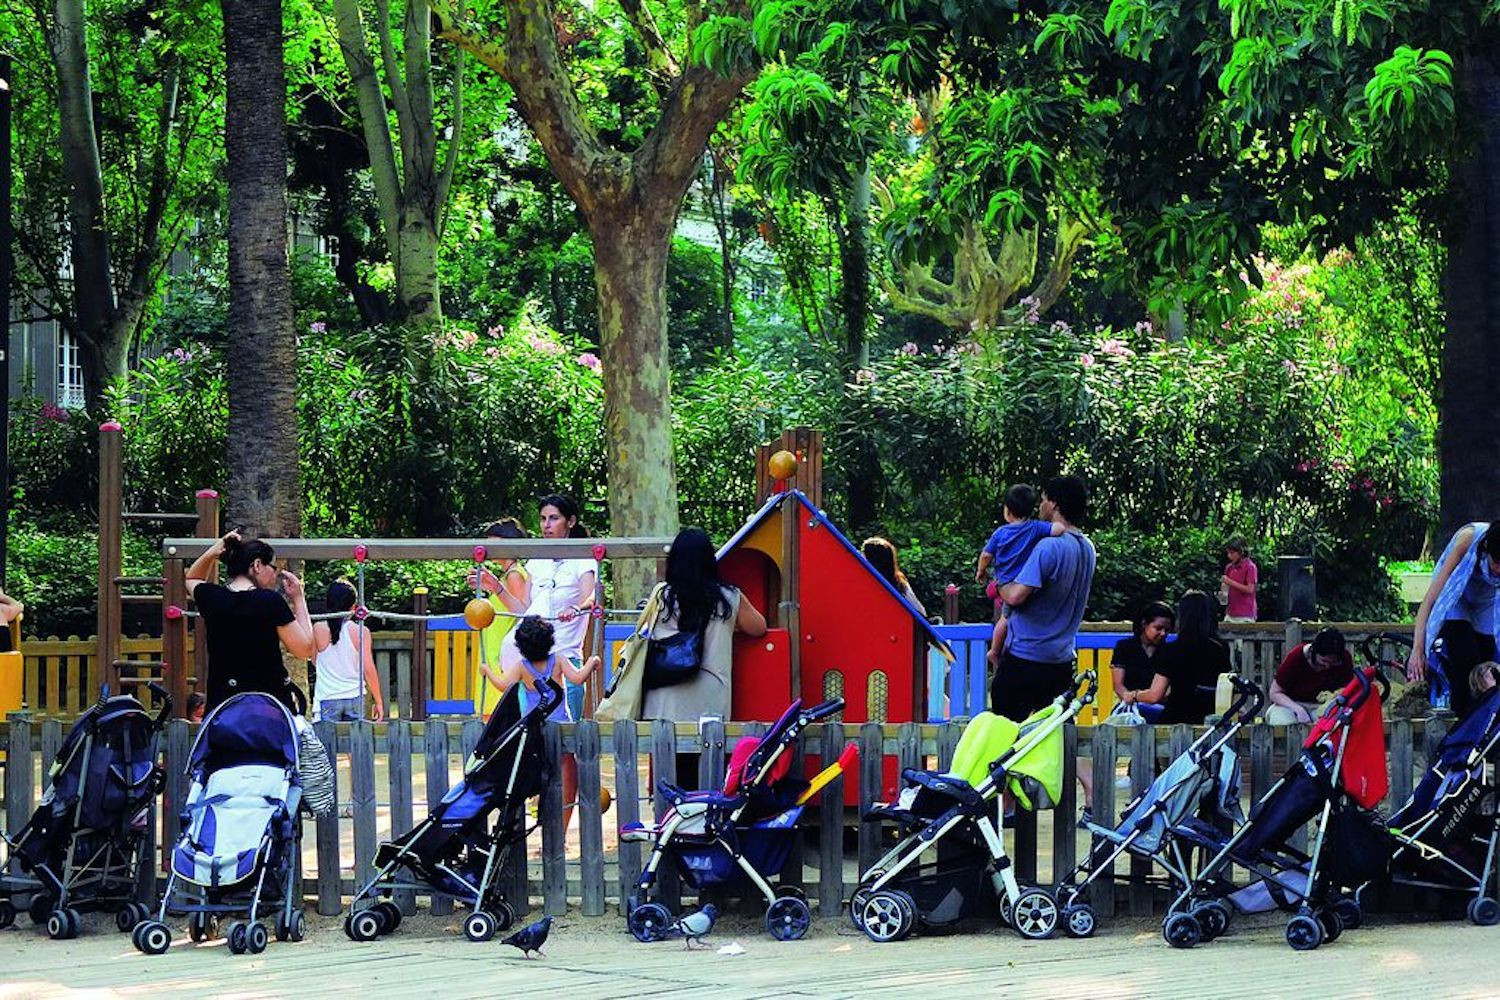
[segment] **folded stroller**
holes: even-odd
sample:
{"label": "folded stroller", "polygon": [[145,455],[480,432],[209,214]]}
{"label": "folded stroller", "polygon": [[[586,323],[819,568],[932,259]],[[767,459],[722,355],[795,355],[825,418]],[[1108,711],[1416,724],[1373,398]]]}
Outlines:
{"label": "folded stroller", "polygon": [[[154,719],[134,696],[109,697],[108,691],[73,724],[48,773],[49,786],[32,818],[12,837],[4,838],[9,860],[0,866],[0,929],[12,925],[18,912],[13,897],[29,893],[28,911],[33,923],[44,924],[51,939],[71,939],[81,931],[81,912],[115,910],[117,927],[125,932],[150,913],[150,907],[135,901],[136,884],[152,802],[163,786],[163,772],[158,763],[159,734],[171,710],[171,699],[160,686],[149,685],[162,706]],[[7,875],[13,860],[22,874]]]}
{"label": "folded stroller", "polygon": [[190,938],[196,943],[217,935],[219,916],[245,914],[230,925],[226,938],[230,952],[258,954],[266,948],[270,932],[260,918],[264,902],[276,904],[275,933],[278,940],[300,941],[307,929],[294,883],[300,840],[298,809],[301,799],[298,732],[292,715],[281,702],[267,694],[246,691],[223,702],[205,719],[189,758],[190,788],[183,806],[181,836],[171,852],[169,877],[158,914],[136,925],[132,943],[145,954],[165,954],[173,936],[165,921],[169,915],[188,915]]}
{"label": "folded stroller", "polygon": [[1500,757],[1500,689],[1491,689],[1441,742],[1432,764],[1408,800],[1376,833],[1387,837],[1390,852],[1389,881],[1375,880],[1356,896],[1360,904],[1392,909],[1385,897],[1394,889],[1425,889],[1470,896],[1466,915],[1476,924],[1487,926],[1500,923],[1500,903],[1495,883],[1497,842],[1500,836],[1500,793],[1490,769]]}
{"label": "folded stroller", "polygon": [[946,774],[907,769],[903,776],[907,783],[896,802],[875,807],[864,818],[894,821],[903,832],[900,841],[862,876],[850,902],[850,920],[872,940],[880,942],[903,940],[920,924],[928,930],[948,929],[964,918],[996,914],[1027,939],[1051,936],[1064,914],[1049,889],[1019,886],[1004,846],[1000,812],[1003,790],[1010,789],[1020,808],[1048,808],[1060,797],[1064,768],[1063,728],[1093,699],[1098,685],[1095,672],[1085,674],[1083,693],[1067,692],[1019,724],[991,713],[981,713],[969,723],[955,750],[951,769]]}
{"label": "folded stroller", "polygon": [[[1338,886],[1358,886],[1372,877],[1361,858],[1325,848],[1330,832],[1371,825],[1358,810],[1369,810],[1383,798],[1388,787],[1381,703],[1383,681],[1375,667],[1362,667],[1328,704],[1313,725],[1297,760],[1254,806],[1249,821],[1227,840],[1214,839],[1203,826],[1188,825],[1182,832],[1187,842],[1216,852],[1171,904],[1163,924],[1163,936],[1173,947],[1184,948],[1213,939],[1227,930],[1233,912],[1231,902],[1239,905],[1252,896],[1267,896],[1278,907],[1294,912],[1286,927],[1286,942],[1296,950],[1310,950],[1339,938],[1347,923],[1358,920],[1358,904],[1338,893]],[[1224,876],[1230,864],[1245,866],[1260,882],[1238,892]],[[1317,822],[1310,854],[1291,847],[1289,838],[1310,821]]]}
{"label": "folded stroller", "polygon": [[497,878],[511,849],[524,849],[526,830],[524,812],[527,799],[542,792],[552,771],[543,740],[543,723],[562,701],[565,693],[549,679],[538,686],[538,698],[529,711],[520,713],[518,685],[508,690],[464,765],[464,777],[430,811],[428,817],[404,836],[381,844],[375,855],[376,875],[353,898],[344,925],[346,934],[354,941],[371,941],[400,925],[402,912],[390,897],[397,890],[416,890],[451,896],[465,903],[471,910],[462,927],[470,941],[484,941],[513,924],[517,912],[498,890]]}
{"label": "folded stroller", "polygon": [[649,900],[661,865],[668,856],[673,860],[687,885],[698,891],[708,887],[749,888],[766,902],[765,926],[775,940],[800,940],[811,924],[811,910],[798,889],[773,884],[797,840],[797,824],[814,788],[793,772],[801,771],[793,750],[804,727],[842,711],[845,701],[836,698],[805,710],[798,698],[762,738],[743,738],[736,744],[727,767],[724,791],[684,791],[663,780],[657,784],[669,807],[656,826],[633,822],[620,827],[621,842],[652,842],[654,847],[626,904],[627,927],[643,943],[662,938],[673,918],[663,904]]}
{"label": "folded stroller", "polygon": [[[1093,933],[1097,921],[1092,907],[1078,901],[1089,885],[1111,871],[1112,864],[1123,855],[1151,860],[1165,872],[1165,885],[1176,895],[1192,880],[1193,843],[1208,837],[1228,837],[1243,819],[1239,803],[1240,763],[1232,744],[1237,733],[1257,715],[1265,699],[1257,686],[1237,676],[1229,677],[1237,696],[1227,711],[1212,724],[1139,795],[1125,807],[1120,822],[1111,828],[1090,822],[1083,825],[1094,837],[1089,856],[1059,882],[1055,897],[1065,916],[1063,928],[1072,937],[1086,937]],[[1198,826],[1196,839],[1183,836],[1188,826]]]}

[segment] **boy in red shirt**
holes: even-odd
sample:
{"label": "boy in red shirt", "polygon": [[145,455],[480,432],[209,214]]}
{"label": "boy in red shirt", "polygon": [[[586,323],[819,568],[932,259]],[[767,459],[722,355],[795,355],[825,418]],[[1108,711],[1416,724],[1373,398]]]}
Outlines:
{"label": "boy in red shirt", "polygon": [[1230,538],[1225,547],[1228,562],[1221,580],[1221,593],[1225,598],[1225,622],[1254,622],[1259,619],[1256,593],[1258,586],[1258,568],[1248,555],[1246,543],[1241,537]]}
{"label": "boy in red shirt", "polygon": [[1266,713],[1266,721],[1272,724],[1309,723],[1319,709],[1318,698],[1320,693],[1341,690],[1353,677],[1353,658],[1346,646],[1345,638],[1337,628],[1329,626],[1321,629],[1310,643],[1301,644],[1290,651],[1276,670],[1269,694],[1271,704]]}

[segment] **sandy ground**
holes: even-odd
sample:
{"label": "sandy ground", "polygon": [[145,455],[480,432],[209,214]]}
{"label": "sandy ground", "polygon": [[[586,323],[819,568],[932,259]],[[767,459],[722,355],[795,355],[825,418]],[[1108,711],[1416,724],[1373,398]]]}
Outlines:
{"label": "sandy ground", "polygon": [[[0,935],[0,999],[75,996],[263,997],[349,995],[372,990],[442,997],[529,996],[564,993],[570,998],[713,995],[722,997],[927,995],[1025,992],[1032,996],[1200,996],[1233,997],[1378,996],[1480,997],[1500,995],[1494,960],[1500,929],[1458,924],[1389,924],[1356,930],[1313,953],[1294,953],[1284,943],[1280,918],[1245,919],[1226,938],[1190,951],[1176,951],[1163,944],[1154,922],[1120,920],[1103,928],[1096,939],[1024,942],[1011,933],[977,926],[967,933],[876,946],[843,921],[820,922],[802,942],[776,943],[749,919],[722,920],[703,950],[686,951],[678,941],[640,945],[628,936],[619,917],[566,917],[555,925],[543,958],[527,960],[497,940],[479,945],[463,939],[457,918],[433,918],[422,912],[380,942],[356,946],[345,938],[336,919],[314,918],[309,940],[296,944],[275,943],[261,956],[232,956],[221,942],[193,946],[182,933],[166,956],[143,957],[102,918],[91,917],[85,935],[71,942],[50,942],[25,921]],[[716,949],[734,943],[744,954],[724,955]]]}

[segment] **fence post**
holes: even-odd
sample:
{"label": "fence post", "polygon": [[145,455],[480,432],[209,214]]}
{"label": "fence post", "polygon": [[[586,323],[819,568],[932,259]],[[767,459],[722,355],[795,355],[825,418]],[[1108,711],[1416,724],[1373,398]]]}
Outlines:
{"label": "fence post", "polygon": [[353,842],[355,862],[353,876],[355,893],[373,877],[373,862],[377,846],[375,772],[373,726],[367,720],[350,723],[351,797],[354,829]]}
{"label": "fence post", "polygon": [[[316,818],[315,846],[318,875],[317,880],[317,912],[324,916],[334,916],[342,911],[342,900],[338,784],[334,781],[335,802],[331,814]],[[315,730],[337,775],[337,757],[336,726],[332,721],[323,720],[316,724]],[[363,886],[355,886],[356,891]]]}
{"label": "fence post", "polygon": [[[843,895],[843,863],[844,859],[843,828],[844,778],[840,776],[833,779],[822,791],[819,806],[820,837],[819,888],[819,916],[825,919],[836,918],[842,909]],[[828,722],[822,726],[822,763],[825,768],[838,760],[844,746],[844,728],[842,723]]]}
{"label": "fence post", "polygon": [[[7,746],[8,757],[6,770],[5,801],[8,831],[19,831],[29,821],[35,795],[31,742],[32,725],[27,714],[13,713],[7,716],[9,731]],[[14,859],[11,867],[14,874],[20,875],[19,860]]]}
{"label": "fence post", "polygon": [[118,676],[115,661],[120,658],[120,637],[122,622],[122,607],[116,578],[120,575],[122,546],[122,426],[113,420],[99,426],[98,543],[98,604],[96,624],[97,659],[103,682],[109,686],[111,694],[118,694]]}
{"label": "fence post", "polygon": [[[1115,815],[1116,728],[1107,724],[1092,727],[1092,810],[1094,824],[1105,827],[1114,827]],[[1106,918],[1114,917],[1115,908],[1114,863],[1110,862],[1107,872],[1092,884],[1091,905]]]}
{"label": "fence post", "polygon": [[943,622],[950,625],[959,623],[961,619],[959,603],[960,593],[959,587],[953,583],[948,583],[944,589]]}
{"label": "fence post", "polygon": [[605,885],[601,800],[600,735],[598,723],[591,719],[583,719],[574,724],[577,747],[577,787],[580,857],[580,911],[587,916],[598,916],[604,913]]}
{"label": "fence post", "polygon": [[1076,864],[1077,804],[1078,732],[1075,724],[1069,722],[1064,729],[1064,743],[1063,752],[1064,766],[1061,793],[1053,813],[1053,852],[1051,882],[1056,885],[1064,875],[1072,871]]}
{"label": "fence post", "polygon": [[[185,581],[186,564],[182,558],[169,556],[163,559],[163,640],[162,655],[164,679],[173,700],[173,716],[179,719],[188,719],[189,669],[187,649],[188,618],[180,613],[188,603]],[[198,691],[207,691],[207,643],[204,623],[200,617],[196,624],[192,674]]]}
{"label": "fence post", "polygon": [[1390,782],[1389,801],[1392,809],[1397,808],[1408,800],[1412,792],[1413,780],[1412,755],[1413,755],[1412,726],[1410,720],[1396,719],[1391,722],[1390,747]]}
{"label": "fence post", "polygon": [[[1289,762],[1295,761],[1300,756],[1309,726],[1299,723],[1286,725],[1285,736],[1285,759]],[[1288,842],[1293,849],[1306,852],[1308,844],[1308,829],[1306,823],[1292,832]]]}
{"label": "fence post", "polygon": [[883,745],[884,737],[882,725],[878,722],[865,722],[860,729],[860,775],[859,779],[860,817],[858,848],[858,870],[861,878],[880,856],[880,843],[881,823],[864,819],[882,791],[884,754]]}
{"label": "fence post", "polygon": [[[1130,751],[1131,756],[1130,773],[1133,795],[1138,796],[1148,789],[1155,777],[1156,762],[1155,751],[1155,733],[1157,727],[1150,725],[1140,725],[1131,728]],[[1153,907],[1153,891],[1147,880],[1153,868],[1153,861],[1132,855],[1130,861],[1130,878],[1129,907],[1132,915],[1151,915]]]}
{"label": "fence post", "polygon": [[723,722],[717,719],[711,719],[700,724],[700,735],[701,749],[699,760],[698,787],[707,791],[722,788],[725,776],[725,750],[726,740]]}
{"label": "fence post", "polygon": [[[543,912],[548,915],[559,916],[565,915],[567,898],[564,805],[561,778],[561,765],[552,770],[548,782],[542,791],[539,804],[542,844]],[[544,745],[549,759],[562,763],[562,734],[558,722],[549,720],[544,725]]]}
{"label": "fence post", "polygon": [[[651,727],[651,768],[657,787],[652,789],[655,820],[659,823],[667,810],[667,800],[657,789],[663,781],[676,783],[676,749],[675,728],[671,720],[655,719]],[[672,912],[676,912],[681,906],[680,882],[674,865],[662,865],[657,872],[658,899]]]}
{"label": "fence post", "polygon": [[[424,727],[424,744],[426,781],[425,792],[429,811],[442,801],[449,788],[448,756],[449,752],[447,723],[439,720],[429,720]],[[451,897],[435,891],[430,898],[430,912],[436,916],[444,916],[453,913],[453,902]],[[511,855],[518,853],[524,856],[526,846],[522,843],[512,848]],[[505,896],[510,901],[510,893],[507,889]]]}
{"label": "fence post", "polygon": [[[620,719],[614,725],[615,781],[615,806],[618,829],[640,821],[640,786],[638,768],[637,729],[634,720]],[[618,844],[618,863],[620,911],[622,915],[628,913],[629,899],[639,879],[642,865],[640,844],[636,842]]]}
{"label": "fence post", "polygon": [[[412,757],[411,722],[403,719],[390,722],[387,728],[388,750],[388,772],[390,795],[390,828],[392,837],[399,836],[413,827]],[[392,899],[406,915],[415,914],[415,893],[411,890],[398,890]]]}
{"label": "fence post", "polygon": [[411,674],[411,694],[410,717],[415,721],[426,721],[428,704],[430,667],[427,651],[428,628],[423,617],[428,613],[428,588],[419,586],[413,589],[413,613],[419,617],[413,623],[410,670]]}
{"label": "fence post", "polygon": [[[220,538],[220,502],[218,493],[210,489],[203,489],[196,492],[196,511],[198,515],[196,534],[199,538]],[[208,668],[207,631],[206,623],[201,617],[194,622],[193,674],[196,682],[195,690],[207,693],[206,681]],[[210,570],[209,580],[218,581],[218,567],[216,563]],[[172,662],[180,663],[179,672],[187,676],[185,659]],[[185,693],[179,711],[186,713],[186,698]],[[186,630],[182,629],[183,652],[185,653]],[[186,595],[184,590],[181,595],[182,599],[178,606],[185,606]],[[177,575],[180,581],[182,575],[179,571]]]}
{"label": "fence post", "polygon": [[1303,643],[1303,622],[1299,619],[1293,618],[1284,623],[1284,644],[1282,648],[1282,657]]}

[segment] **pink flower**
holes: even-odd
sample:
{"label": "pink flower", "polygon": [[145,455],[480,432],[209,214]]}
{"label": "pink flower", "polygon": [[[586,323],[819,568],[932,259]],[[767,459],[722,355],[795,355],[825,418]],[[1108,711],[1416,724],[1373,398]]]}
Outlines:
{"label": "pink flower", "polygon": [[1283,359],[1282,366],[1289,377],[1293,377],[1298,373],[1298,368],[1294,361],[1290,359]]}
{"label": "pink flower", "polygon": [[875,373],[869,369],[861,368],[855,372],[855,379],[857,383],[866,384],[873,383],[876,379]]}
{"label": "pink flower", "polygon": [[1040,317],[1039,300],[1033,296],[1028,296],[1021,299],[1019,303],[1024,312],[1024,322],[1032,324],[1039,322]]}
{"label": "pink flower", "polygon": [[545,354],[558,354],[564,351],[563,346],[534,332],[527,336],[527,343],[532,349]]}
{"label": "pink flower", "polygon": [[1305,473],[1309,471],[1311,467],[1310,463],[1307,461],[1301,461],[1296,467],[1296,471],[1300,473]]}
{"label": "pink flower", "polygon": [[43,402],[38,419],[38,423],[45,420],[63,423],[67,422],[69,418],[68,411],[65,409],[49,402]]}
{"label": "pink flower", "polygon": [[597,374],[601,371],[602,367],[600,359],[593,352],[586,352],[579,355],[575,360],[581,365],[587,368],[591,371]]}
{"label": "pink flower", "polygon": [[914,342],[907,341],[899,350],[899,353],[910,356],[914,356],[918,354],[920,349]]}
{"label": "pink flower", "polygon": [[1117,357],[1134,357],[1134,353],[1123,341],[1116,338],[1111,338],[1102,342],[1099,347],[1100,352],[1106,354]]}
{"label": "pink flower", "polygon": [[492,359],[497,359],[500,355],[500,351],[498,347],[494,346],[490,346],[485,349],[485,357]]}
{"label": "pink flower", "polygon": [[1134,330],[1137,334],[1148,335],[1152,333],[1154,328],[1151,320],[1148,319],[1137,322],[1134,326]]}
{"label": "pink flower", "polygon": [[326,323],[322,321],[313,321],[309,327],[309,331],[315,334],[321,334],[326,332]]}
{"label": "pink flower", "polygon": [[499,337],[503,335],[504,331],[503,327],[497,324],[489,327],[487,330],[487,335],[491,337]]}
{"label": "pink flower", "polygon": [[1066,334],[1071,333],[1071,326],[1065,320],[1057,320],[1050,326],[1050,332],[1054,334]]}
{"label": "pink flower", "polygon": [[1079,360],[1082,367],[1086,368],[1091,367],[1095,364],[1095,357],[1090,353],[1085,353],[1080,356]]}

